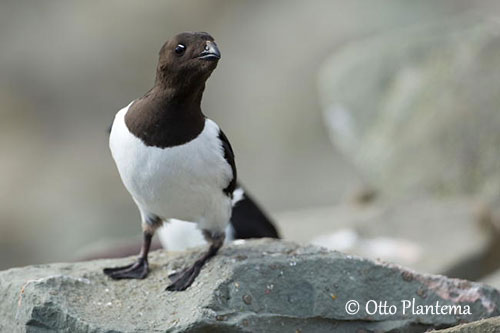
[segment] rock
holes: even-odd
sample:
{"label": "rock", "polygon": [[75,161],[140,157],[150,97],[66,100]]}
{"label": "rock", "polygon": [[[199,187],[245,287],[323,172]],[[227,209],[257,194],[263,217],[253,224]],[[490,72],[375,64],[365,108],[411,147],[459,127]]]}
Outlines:
{"label": "rock", "polygon": [[[209,331],[232,332],[352,332],[356,330],[375,331],[422,332],[428,328],[447,327],[500,314],[500,291],[486,285],[434,275],[420,274],[401,267],[346,255],[313,246],[302,247],[290,242],[271,240],[237,241],[224,247],[218,256],[208,263],[192,286],[184,292],[168,292],[164,290],[168,282],[167,275],[172,270],[184,267],[199,255],[198,251],[168,254],[162,251],[153,252],[150,259],[152,271],[148,279],[112,281],[100,273],[103,267],[123,264],[133,259],[95,261],[70,264],[50,264],[11,269],[0,273],[0,332],[46,332],[50,331],[67,332],[204,332]],[[419,305],[439,306],[456,306],[462,313],[446,314],[403,313],[402,300],[414,301],[417,309]],[[393,315],[386,315],[364,306],[372,300],[399,308]],[[346,303],[351,300],[359,301],[360,311],[350,316],[346,311]]]}
{"label": "rock", "polygon": [[479,221],[476,201],[466,197],[456,197],[443,199],[432,198],[404,199],[389,202],[379,201],[369,205],[344,204],[333,206],[283,213],[277,216],[284,238],[304,243],[312,243],[341,251],[374,259],[378,258],[410,267],[416,270],[439,274],[450,274],[454,277],[477,279],[484,275],[490,266],[482,259],[494,255],[497,268],[500,261],[500,252],[491,247],[498,239],[489,228],[483,228]]}
{"label": "rock", "polygon": [[493,317],[495,318],[490,318],[466,324],[460,325],[451,328],[440,330],[434,331],[432,332],[451,333],[496,333],[500,332],[500,317]]}
{"label": "rock", "polygon": [[488,275],[481,280],[481,282],[482,282],[500,290],[500,269]]}
{"label": "rock", "polygon": [[441,194],[477,194],[500,197],[500,166],[498,157],[500,144],[500,113],[498,109],[500,102],[500,56],[500,20],[471,15],[445,20],[352,43],[334,54],[326,63],[321,73],[320,86],[325,118],[333,142],[361,171],[368,182],[374,184],[383,194],[396,195],[409,192]]}

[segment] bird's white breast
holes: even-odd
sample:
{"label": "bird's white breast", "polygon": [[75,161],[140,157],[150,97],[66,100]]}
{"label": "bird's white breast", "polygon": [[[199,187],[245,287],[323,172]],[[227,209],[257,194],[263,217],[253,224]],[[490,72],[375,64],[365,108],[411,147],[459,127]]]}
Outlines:
{"label": "bird's white breast", "polygon": [[130,105],[118,112],[115,118],[110,136],[110,148],[122,180],[125,186],[139,207],[143,218],[149,214],[154,214],[165,220],[173,218],[187,221],[198,222],[200,228],[220,231],[224,230],[230,217],[231,207],[231,201],[222,191],[229,183],[232,178],[232,171],[230,166],[224,158],[224,153],[221,142],[218,137],[219,133],[219,128],[215,122],[206,119],[203,131],[194,139],[182,145],[165,148],[147,146],[138,138],[130,132],[125,123],[125,115]]}

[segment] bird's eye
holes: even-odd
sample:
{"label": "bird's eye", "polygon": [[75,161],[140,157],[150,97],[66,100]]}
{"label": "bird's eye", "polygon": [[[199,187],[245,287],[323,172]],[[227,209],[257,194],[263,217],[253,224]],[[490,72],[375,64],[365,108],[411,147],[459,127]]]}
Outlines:
{"label": "bird's eye", "polygon": [[183,44],[178,44],[175,49],[175,53],[179,55],[183,54],[186,48]]}

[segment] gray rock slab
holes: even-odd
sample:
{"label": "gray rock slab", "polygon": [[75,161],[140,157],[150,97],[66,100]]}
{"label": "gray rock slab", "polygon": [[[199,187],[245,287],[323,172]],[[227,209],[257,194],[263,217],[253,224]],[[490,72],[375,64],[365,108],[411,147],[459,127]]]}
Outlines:
{"label": "gray rock slab", "polygon": [[499,165],[500,121],[500,95],[498,91],[500,82],[500,22],[496,17],[488,18],[474,13],[457,18],[441,20],[351,43],[333,54],[326,63],[320,75],[320,88],[325,119],[333,142],[361,171],[366,179],[385,194],[396,195],[408,192],[428,192],[442,195],[464,193],[500,197],[500,169]]}
{"label": "gray rock slab", "polygon": [[[0,273],[0,332],[205,332],[209,331],[226,332],[351,332],[358,330],[378,331],[421,332],[432,327],[446,327],[500,314],[500,291],[486,285],[434,275],[420,274],[402,267],[373,261],[312,246],[301,246],[290,242],[270,240],[236,242],[224,247],[218,256],[208,263],[192,286],[184,292],[166,292],[168,272],[191,264],[200,251],[168,254],[162,251],[153,252],[150,259],[152,272],[145,280],[110,280],[101,273],[102,268],[126,263],[132,259],[90,261],[72,264],[50,264],[11,269]],[[437,302],[442,305],[464,308],[460,314],[412,313],[403,313],[402,300],[414,301],[416,308],[420,305],[436,306]],[[372,302],[384,302],[399,308],[392,316],[365,307]],[[351,315],[346,312],[346,303],[351,300],[359,302],[359,311]],[[462,312],[469,306],[470,315]]]}
{"label": "gray rock slab", "polygon": [[433,331],[433,332],[448,333],[496,333],[500,332],[500,317],[493,317],[495,318],[490,318],[466,324],[459,325],[451,328],[440,330]]}

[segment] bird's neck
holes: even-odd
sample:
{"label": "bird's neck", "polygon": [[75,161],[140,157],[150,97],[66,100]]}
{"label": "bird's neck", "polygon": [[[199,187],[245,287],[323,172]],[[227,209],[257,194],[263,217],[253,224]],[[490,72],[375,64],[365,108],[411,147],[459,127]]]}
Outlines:
{"label": "bird's neck", "polygon": [[201,100],[204,88],[204,82],[203,85],[192,87],[190,89],[172,88],[162,85],[157,84],[144,96],[133,103],[125,116],[126,125],[133,134],[141,139],[146,145],[160,147],[160,148],[171,147],[188,142],[198,136],[204,128],[205,118],[201,110]]}
{"label": "bird's neck", "polygon": [[151,103],[155,104],[156,111],[164,113],[189,114],[193,115],[198,114],[202,114],[201,109],[201,101],[205,87],[205,83],[195,86],[181,86],[173,87],[161,84],[156,84],[148,94],[144,98],[149,99]]}

